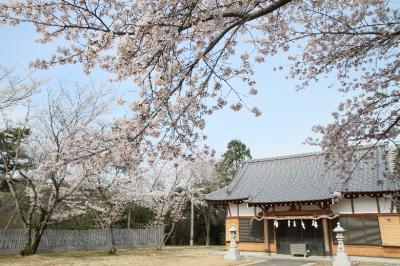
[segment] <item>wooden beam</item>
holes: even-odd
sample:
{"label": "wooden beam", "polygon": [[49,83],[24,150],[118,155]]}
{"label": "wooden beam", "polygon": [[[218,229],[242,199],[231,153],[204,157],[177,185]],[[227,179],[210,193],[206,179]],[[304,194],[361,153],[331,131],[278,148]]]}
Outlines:
{"label": "wooden beam", "polygon": [[277,253],[277,237],[276,228],[275,226],[271,227],[273,228],[273,232],[271,232],[272,237],[273,235],[273,240],[274,240],[271,246],[270,245],[270,249],[274,252]]}
{"label": "wooden beam", "polygon": [[326,218],[322,219],[323,228],[324,240],[324,250],[325,256],[332,256],[330,240],[329,237],[329,233],[328,222]]}
{"label": "wooden beam", "polygon": [[239,204],[237,204],[237,216],[241,216],[239,214]]}
{"label": "wooden beam", "polygon": [[333,214],[332,210],[326,209],[318,209],[314,210],[306,210],[278,211],[272,211],[265,214],[267,216],[265,217],[276,216],[314,216],[325,215],[329,215]]}
{"label": "wooden beam", "polygon": [[[393,200],[391,200],[391,202],[390,213],[394,213],[394,206],[395,208]],[[398,211],[400,210],[395,210]]]}
{"label": "wooden beam", "polygon": [[350,200],[351,201],[351,205],[352,213],[354,214],[355,213],[354,202],[352,197]]}
{"label": "wooden beam", "polygon": [[380,207],[379,198],[378,197],[374,198],[376,199],[377,209],[378,213],[380,213],[381,212]]}
{"label": "wooden beam", "polygon": [[231,214],[230,205],[229,203],[227,206],[229,216],[233,216]]}

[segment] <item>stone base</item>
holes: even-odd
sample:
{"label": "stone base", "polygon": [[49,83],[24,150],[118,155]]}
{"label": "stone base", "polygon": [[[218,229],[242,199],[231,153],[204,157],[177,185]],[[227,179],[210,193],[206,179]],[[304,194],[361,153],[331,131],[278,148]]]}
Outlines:
{"label": "stone base", "polygon": [[333,266],[351,266],[351,263],[347,255],[346,254],[342,255],[344,254],[339,254],[337,257],[336,255],[333,261]]}
{"label": "stone base", "polygon": [[238,260],[240,257],[240,252],[236,251],[236,252],[227,251],[229,252],[224,256],[224,259],[231,260]]}

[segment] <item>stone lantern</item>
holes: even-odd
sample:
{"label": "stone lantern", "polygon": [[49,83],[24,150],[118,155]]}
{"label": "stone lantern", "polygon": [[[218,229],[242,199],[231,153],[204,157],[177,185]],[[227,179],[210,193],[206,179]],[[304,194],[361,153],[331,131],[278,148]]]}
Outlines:
{"label": "stone lantern", "polygon": [[333,266],[350,266],[351,264],[346,252],[345,251],[343,240],[344,239],[343,232],[347,231],[342,227],[341,228],[340,222],[338,222],[336,228],[332,231],[336,233],[336,238],[338,242],[337,249],[337,253],[335,257],[333,262]]}
{"label": "stone lantern", "polygon": [[229,231],[230,233],[230,245],[227,253],[224,257],[225,259],[232,260],[237,260],[240,258],[240,254],[238,250],[237,251],[236,234],[236,230],[234,225],[232,223],[232,225]]}

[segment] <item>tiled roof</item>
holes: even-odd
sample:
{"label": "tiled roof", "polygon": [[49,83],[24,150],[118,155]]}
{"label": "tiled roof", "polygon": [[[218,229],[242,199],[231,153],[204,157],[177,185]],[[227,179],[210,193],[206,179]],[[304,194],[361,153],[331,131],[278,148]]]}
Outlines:
{"label": "tiled roof", "polygon": [[[399,182],[387,178],[382,174],[378,174],[375,158],[365,159],[356,169],[353,173],[346,186],[344,185],[337,170],[329,169],[325,166],[323,153],[310,153],[303,154],[262,159],[247,161],[243,163],[241,168],[230,185],[219,190],[206,195],[206,199],[212,201],[220,201],[246,199],[248,203],[274,203],[327,200],[334,197],[333,192],[383,192],[399,190],[400,188]],[[386,162],[382,162],[381,169],[386,168]]]}

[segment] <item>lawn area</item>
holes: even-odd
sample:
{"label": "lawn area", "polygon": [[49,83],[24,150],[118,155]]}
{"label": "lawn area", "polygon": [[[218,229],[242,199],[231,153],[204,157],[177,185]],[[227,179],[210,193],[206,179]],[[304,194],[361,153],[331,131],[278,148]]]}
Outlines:
{"label": "lawn area", "polygon": [[166,247],[159,251],[152,249],[122,249],[117,251],[117,255],[108,255],[106,250],[90,251],[78,252],[80,251],[43,253],[27,257],[22,257],[18,255],[0,255],[0,265],[52,265],[126,265],[145,266],[149,265],[166,266],[185,266],[189,265],[198,266],[208,265],[217,266],[224,266],[239,265],[245,263],[252,262],[246,258],[239,261],[231,261],[225,260],[219,252],[224,249],[221,247],[196,247],[192,248],[188,247]]}

